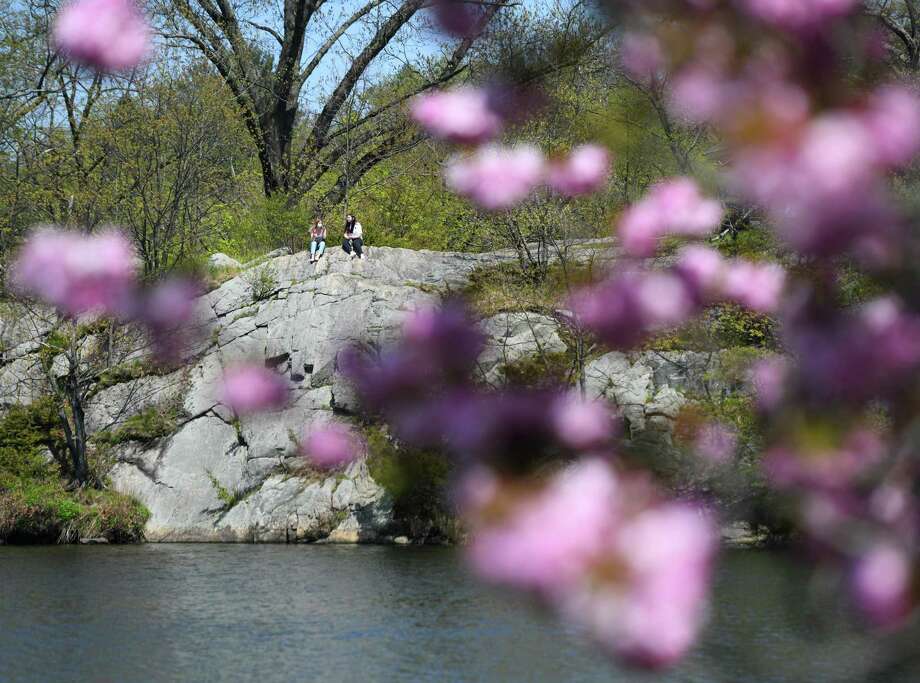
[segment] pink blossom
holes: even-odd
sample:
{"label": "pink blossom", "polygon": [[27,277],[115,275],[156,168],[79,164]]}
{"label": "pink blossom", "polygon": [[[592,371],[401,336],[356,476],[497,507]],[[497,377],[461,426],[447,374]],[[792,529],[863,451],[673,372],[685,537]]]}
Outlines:
{"label": "pink blossom", "polygon": [[339,423],[333,423],[311,430],[304,438],[301,446],[301,450],[305,457],[315,465],[322,468],[333,468],[355,461],[364,451],[364,445],[360,437],[350,426]]}
{"label": "pink blossom", "polygon": [[456,37],[469,38],[477,36],[483,29],[485,25],[485,14],[481,3],[465,0],[433,0],[432,9],[438,26],[445,32]]}
{"label": "pink blossom", "polygon": [[78,315],[89,311],[118,316],[126,314],[132,308],[136,285],[136,258],[131,244],[119,233],[113,230],[94,235],[87,235],[49,228],[36,231],[26,242],[12,267],[12,280],[15,287],[25,294],[34,295],[69,315]]}
{"label": "pink blossom", "polygon": [[618,234],[626,251],[633,256],[651,256],[659,238],[669,233],[688,236],[702,236],[719,226],[723,212],[720,202],[703,197],[696,183],[688,178],[676,178],[655,185],[644,198],[625,211],[619,222]]}
{"label": "pink blossom", "polygon": [[726,269],[726,263],[720,253],[715,249],[696,244],[692,244],[680,249],[675,267],[677,272],[687,280],[699,293],[701,298],[705,300],[719,298]]}
{"label": "pink blossom", "polygon": [[736,431],[719,422],[708,422],[701,427],[694,442],[694,450],[696,454],[714,463],[727,463],[736,450],[738,443],[738,436]]}
{"label": "pink blossom", "polygon": [[888,86],[879,89],[870,97],[869,105],[863,116],[864,123],[873,141],[873,150],[879,164],[885,167],[899,167],[910,161],[920,150],[920,101],[914,92],[904,87]]}
{"label": "pink blossom", "polygon": [[647,33],[631,33],[624,35],[620,48],[620,60],[628,75],[639,82],[648,82],[656,78],[665,63],[665,59],[661,44],[655,36]]}
{"label": "pink blossom", "polygon": [[780,357],[759,359],[753,363],[749,372],[750,382],[754,390],[756,403],[762,411],[771,411],[779,406],[785,392],[785,382],[789,372],[788,361]]}
{"label": "pink blossom", "polygon": [[74,0],[60,10],[55,20],[52,37],[56,48],[70,59],[101,71],[110,72],[127,70],[138,66],[148,55],[151,49],[150,27],[140,10],[132,0]]}
{"label": "pink blossom", "polygon": [[857,560],[851,575],[851,590],[856,604],[869,620],[875,625],[883,628],[896,626],[901,623],[911,610],[912,604],[911,587],[913,571],[907,554],[899,547],[889,542],[880,542],[870,549]]}
{"label": "pink blossom", "polygon": [[[838,444],[809,443],[806,438],[802,445],[780,445],[772,448],[763,455],[764,468],[774,485],[781,488],[796,488],[840,490],[850,486],[881,460],[885,452],[885,443],[875,432],[864,428],[855,428],[838,439]],[[819,425],[813,429],[822,429]]]}
{"label": "pink blossom", "polygon": [[551,162],[548,167],[547,182],[556,192],[570,197],[589,194],[599,190],[605,186],[610,174],[610,155],[607,149],[599,145],[593,144],[586,144],[573,149],[568,157],[562,160]]}
{"label": "pink blossom", "polygon": [[487,90],[469,87],[460,87],[450,91],[433,92],[416,96],[411,105],[411,117],[434,136],[451,142],[463,144],[478,144],[492,139],[500,132],[502,125],[502,118],[490,104],[490,95]]}
{"label": "pink blossom", "polygon": [[693,65],[682,70],[674,77],[670,92],[670,108],[681,117],[695,123],[705,123],[720,117],[725,109],[727,101],[731,99],[731,94],[722,77],[716,70],[700,65]]}
{"label": "pink blossom", "polygon": [[600,459],[583,460],[556,476],[541,490],[518,501],[507,517],[477,530],[468,549],[468,556],[476,572],[488,580],[549,595],[561,590],[584,573],[587,563],[601,551],[615,527],[617,506],[618,482],[610,467]]}
{"label": "pink blossom", "polygon": [[509,208],[527,197],[544,178],[544,157],[536,148],[528,145],[520,145],[512,148],[492,146],[481,148],[467,158],[455,157],[449,161],[446,170],[446,180],[449,187],[455,192],[472,200],[487,210],[500,210]]}
{"label": "pink blossom", "polygon": [[139,310],[135,314],[146,327],[151,340],[155,356],[162,361],[173,362],[179,360],[194,338],[195,332],[191,325],[195,310],[196,302],[201,290],[197,283],[183,278],[171,278],[155,284],[137,303]]}
{"label": "pink blossom", "polygon": [[713,525],[695,506],[679,503],[665,503],[651,506],[623,522],[614,537],[612,545],[601,561],[619,567],[619,577],[614,579],[590,576],[575,584],[557,599],[563,614],[572,621],[586,627],[595,640],[611,652],[636,665],[656,669],[672,665],[682,657],[693,644],[704,621],[706,601],[716,547]]}
{"label": "pink blossom", "polygon": [[785,271],[780,265],[769,263],[755,263],[740,259],[735,259],[729,263],[724,276],[724,296],[752,310],[764,313],[774,312],[778,308],[785,281]]}
{"label": "pink blossom", "polygon": [[624,270],[613,274],[595,286],[579,290],[570,300],[570,305],[579,322],[612,346],[624,348],[633,346],[649,334],[684,322],[699,310],[699,303],[694,289],[680,274],[673,272],[655,272]]}
{"label": "pink blossom", "polygon": [[229,407],[237,414],[244,415],[283,407],[288,399],[288,384],[283,376],[274,371],[259,365],[248,364],[234,367],[225,371],[219,393],[219,401]]}
{"label": "pink blossom", "polygon": [[573,394],[568,394],[555,402],[552,412],[553,423],[558,440],[572,449],[584,451],[604,446],[609,443],[614,434],[614,425],[609,408],[603,403],[596,401],[587,401]]}
{"label": "pink blossom", "polygon": [[828,21],[842,16],[850,12],[858,4],[858,0],[739,0],[743,8],[752,15],[766,22],[784,29],[794,30],[817,27]]}

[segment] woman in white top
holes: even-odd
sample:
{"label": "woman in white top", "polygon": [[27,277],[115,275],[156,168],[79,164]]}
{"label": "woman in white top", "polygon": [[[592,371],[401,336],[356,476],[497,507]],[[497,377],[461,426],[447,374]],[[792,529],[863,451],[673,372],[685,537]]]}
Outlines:
{"label": "woman in white top", "polygon": [[356,256],[361,259],[365,258],[363,252],[363,235],[361,223],[356,220],[354,215],[349,214],[346,216],[345,231],[343,245],[343,250],[353,258]]}

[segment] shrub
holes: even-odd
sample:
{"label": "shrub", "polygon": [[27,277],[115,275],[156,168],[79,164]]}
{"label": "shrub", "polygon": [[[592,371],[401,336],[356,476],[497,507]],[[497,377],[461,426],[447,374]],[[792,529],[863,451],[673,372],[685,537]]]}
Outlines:
{"label": "shrub", "polygon": [[373,427],[368,429],[366,434],[369,452],[368,467],[371,475],[392,497],[394,505],[394,515],[397,521],[407,526],[410,535],[415,538],[442,537],[452,539],[456,533],[456,523],[447,501],[446,489],[451,470],[450,462],[444,455],[435,451],[405,448],[396,443],[382,427]]}
{"label": "shrub", "polygon": [[266,265],[249,270],[244,277],[251,289],[253,303],[270,298],[278,288],[278,283],[276,273],[274,269],[271,265]]}

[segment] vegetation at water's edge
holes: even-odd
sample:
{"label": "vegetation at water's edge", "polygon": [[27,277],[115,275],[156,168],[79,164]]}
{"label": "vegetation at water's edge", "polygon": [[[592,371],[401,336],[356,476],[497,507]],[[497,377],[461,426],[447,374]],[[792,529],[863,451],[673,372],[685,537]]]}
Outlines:
{"label": "vegetation at water's edge", "polygon": [[103,488],[69,488],[52,454],[60,438],[49,401],[40,400],[29,406],[13,405],[0,421],[0,541],[12,543],[54,543],[103,538],[111,542],[137,542],[143,540],[143,528],[150,514],[144,506],[129,496]]}

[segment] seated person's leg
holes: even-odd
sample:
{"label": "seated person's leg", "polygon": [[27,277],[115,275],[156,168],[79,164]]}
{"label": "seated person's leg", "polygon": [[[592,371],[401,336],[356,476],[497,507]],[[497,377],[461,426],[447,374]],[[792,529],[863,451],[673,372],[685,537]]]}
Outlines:
{"label": "seated person's leg", "polygon": [[323,254],[325,250],[325,246],[326,246],[325,240],[321,240],[318,245],[317,254],[317,258],[321,257]]}
{"label": "seated person's leg", "polygon": [[317,243],[315,240],[311,240],[310,245],[310,249],[311,257],[314,256],[317,250]]}
{"label": "seated person's leg", "polygon": [[343,241],[342,247],[344,251],[348,254],[351,254],[352,250],[352,245],[350,240],[346,238]]}
{"label": "seated person's leg", "polygon": [[355,238],[353,241],[354,250],[358,257],[362,257],[363,239],[361,238]]}

